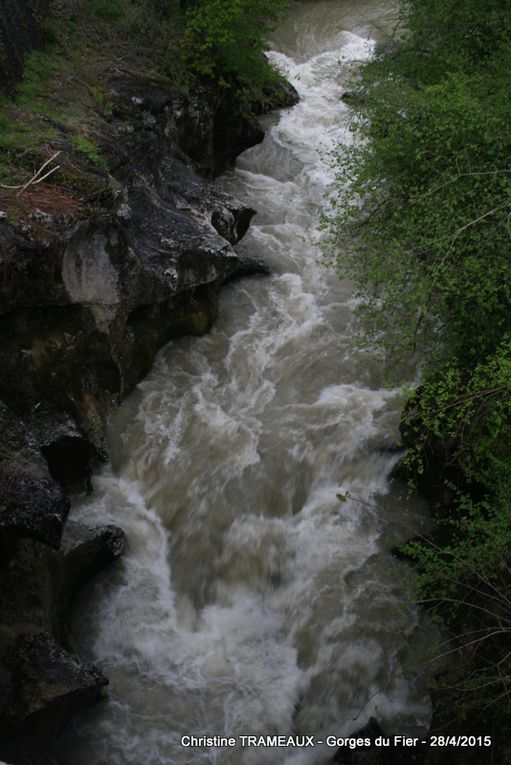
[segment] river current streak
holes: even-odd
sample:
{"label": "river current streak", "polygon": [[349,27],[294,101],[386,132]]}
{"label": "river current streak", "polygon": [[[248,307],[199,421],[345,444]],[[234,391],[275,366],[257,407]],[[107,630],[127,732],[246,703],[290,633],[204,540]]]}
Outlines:
{"label": "river current streak", "polygon": [[318,224],[334,175],[328,154],[338,143],[352,141],[349,109],[340,99],[351,62],[368,56],[386,17],[380,4],[324,1],[298,3],[276,35],[271,57],[300,92],[300,104],[268,119],[265,143],[244,153],[221,185],[259,211],[244,243],[270,263],[274,274],[228,285],[223,291],[218,322],[206,338],[183,338],[164,347],[150,375],[111,418],[110,441],[113,467],[97,477],[94,497],[75,503],[74,516],[90,522],[115,522],[127,531],[130,549],[118,569],[99,579],[82,604],[75,623],[80,650],[99,664],[111,680],[110,700],[84,716],[61,763],[104,765],[138,764],[302,765],[325,762],[333,753],[328,748],[183,747],[182,736],[300,735],[320,737],[350,735],[374,714],[406,729],[427,722],[429,707],[422,690],[407,673],[406,646],[417,617],[403,601],[402,571],[385,551],[382,539],[401,511],[386,479],[396,457],[381,448],[396,439],[401,392],[384,388],[379,365],[367,352],[353,350],[353,299],[350,286],[319,265]]}

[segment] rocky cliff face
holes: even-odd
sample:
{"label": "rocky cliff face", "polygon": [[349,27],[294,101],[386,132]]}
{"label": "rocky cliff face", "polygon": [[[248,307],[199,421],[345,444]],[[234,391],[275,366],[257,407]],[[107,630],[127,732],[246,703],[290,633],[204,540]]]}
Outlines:
{"label": "rocky cliff face", "polygon": [[51,476],[36,439],[23,422],[4,405],[0,405],[0,430],[2,434],[0,462],[0,679],[2,690],[0,701],[0,756],[11,762],[44,762],[45,750],[71,714],[88,702],[100,697],[107,680],[96,668],[73,654],[73,643],[66,626],[66,617],[76,591],[88,579],[122,554],[126,541],[122,530],[112,527],[89,529],[76,523],[66,523],[69,503],[60,486]]}
{"label": "rocky cliff face", "polygon": [[216,315],[218,290],[229,279],[266,270],[264,265],[232,249],[247,229],[254,211],[207,183],[197,171],[215,172],[244,148],[263,138],[254,118],[236,112],[228,98],[201,92],[194,103],[165,90],[160,84],[116,70],[109,81],[112,111],[101,124],[97,138],[109,169],[94,168],[92,184],[80,177],[73,187],[64,180],[77,174],[74,157],[61,150],[61,183],[46,183],[4,201],[0,222],[0,422],[2,437],[0,456],[0,672],[4,691],[0,705],[0,757],[14,763],[45,762],[45,750],[73,712],[102,695],[107,681],[98,670],[75,656],[66,618],[75,591],[90,577],[121,555],[126,543],[122,531],[111,527],[91,529],[66,521],[69,503],[63,491],[70,488],[90,489],[91,469],[104,454],[104,424],[110,408],[118,404],[147,372],[158,349],[171,338],[188,333],[206,333]]}

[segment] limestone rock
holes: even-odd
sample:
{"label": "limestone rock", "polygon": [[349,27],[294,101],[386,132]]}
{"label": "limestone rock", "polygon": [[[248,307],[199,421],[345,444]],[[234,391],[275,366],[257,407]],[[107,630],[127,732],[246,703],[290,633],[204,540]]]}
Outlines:
{"label": "limestone rock", "polygon": [[51,476],[66,490],[90,491],[92,470],[96,460],[96,453],[93,447],[81,431],[71,416],[65,412],[50,412],[39,408],[25,420],[29,426],[47,463]]}
{"label": "limestone rock", "polygon": [[45,753],[71,716],[80,709],[101,697],[104,688],[108,682],[101,672],[91,664],[69,653],[56,643],[50,635],[43,633],[20,636],[11,648],[3,670],[4,692],[0,701],[0,758],[13,759],[16,763],[45,762]]}
{"label": "limestone rock", "polygon": [[14,537],[28,537],[39,540],[53,548],[58,548],[63,526],[68,513],[69,503],[58,484],[52,479],[45,461],[32,434],[25,428],[23,424],[5,405],[0,402],[0,432],[2,436],[2,444],[0,448],[0,526],[4,539]]}
{"label": "limestone rock", "polygon": [[76,592],[87,581],[121,556],[126,549],[127,541],[125,533],[118,527],[111,525],[96,527],[91,527],[72,521],[67,521],[62,540],[61,551],[63,562],[63,579],[65,586],[64,607],[71,603]]}
{"label": "limestone rock", "polygon": [[[95,120],[98,145],[106,167],[88,168],[72,190],[64,185],[50,210],[38,208],[18,220],[0,215],[0,400],[0,434],[0,682],[3,692],[0,702],[0,756],[20,764],[45,761],[46,751],[71,714],[100,696],[107,681],[95,667],[74,656],[66,618],[75,592],[92,576],[121,555],[127,543],[123,532],[112,525],[91,529],[66,519],[69,504],[60,487],[89,489],[93,462],[104,455],[104,430],[108,412],[124,398],[147,373],[159,348],[173,337],[207,332],[216,316],[219,290],[225,282],[243,275],[268,272],[268,267],[245,249],[233,249],[245,233],[255,211],[203,179],[198,172],[215,175],[245,149],[263,139],[263,132],[254,114],[242,109],[233,89],[216,92],[205,86],[189,98],[172,91],[164,78],[139,77],[113,66],[110,84],[113,109],[107,118]],[[275,94],[268,94],[263,109],[278,105]],[[65,150],[59,160],[66,168]]]}

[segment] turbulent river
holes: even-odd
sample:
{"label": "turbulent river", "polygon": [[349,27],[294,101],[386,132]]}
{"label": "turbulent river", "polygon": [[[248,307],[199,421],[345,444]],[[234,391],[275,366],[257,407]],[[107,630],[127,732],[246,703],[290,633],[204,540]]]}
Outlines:
{"label": "turbulent river", "polygon": [[349,109],[340,99],[350,62],[368,57],[374,41],[392,21],[388,5],[368,0],[311,0],[297,4],[274,37],[271,57],[300,92],[300,104],[268,119],[265,143],[244,153],[221,185],[259,211],[244,242],[270,263],[274,274],[229,284],[222,292],[219,319],[208,337],[182,339],[163,348],[150,375],[113,416],[109,433],[113,467],[96,478],[94,495],[75,504],[74,517],[121,525],[129,536],[129,551],[118,568],[99,578],[84,596],[75,623],[80,651],[99,664],[111,681],[109,699],[80,719],[60,761],[65,765],[190,764],[247,765],[325,763],[335,750],[318,745],[314,749],[186,748],[179,743],[183,735],[311,734],[319,738],[352,734],[373,715],[397,733],[426,725],[430,709],[409,648],[418,617],[405,598],[404,568],[387,553],[397,527],[410,523],[410,507],[402,506],[386,478],[396,458],[386,447],[396,440],[402,394],[384,387],[380,368],[369,353],[352,349],[354,299],[349,286],[319,264],[317,226],[333,177],[327,153],[338,143],[352,140]]}

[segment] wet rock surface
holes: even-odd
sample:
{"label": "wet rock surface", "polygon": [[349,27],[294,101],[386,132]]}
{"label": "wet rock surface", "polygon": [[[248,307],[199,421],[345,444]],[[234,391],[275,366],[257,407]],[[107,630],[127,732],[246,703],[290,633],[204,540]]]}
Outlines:
{"label": "wet rock surface", "polygon": [[349,745],[341,747],[335,752],[332,762],[338,765],[423,765],[425,761],[426,749],[421,746],[412,746],[394,745],[394,737],[386,732],[376,719],[372,717],[367,724],[350,735],[349,740],[357,744],[353,748]]}
{"label": "wet rock surface", "polygon": [[65,490],[91,490],[91,467],[94,457],[94,448],[79,429],[76,423],[68,413],[62,412],[46,413],[38,409],[32,416],[26,419],[36,439],[40,449],[47,463],[50,474]]}
{"label": "wet rock surface", "polygon": [[110,526],[91,528],[66,520],[69,504],[59,484],[52,478],[35,434],[4,405],[0,403],[0,422],[3,440],[0,461],[1,532],[0,544],[0,680],[2,691],[0,702],[0,757],[15,763],[44,762],[44,752],[73,713],[99,697],[107,681],[96,668],[73,654],[73,642],[67,626],[67,615],[75,594],[84,583],[121,555],[126,545],[125,535],[120,529]]}
{"label": "wet rock surface", "polygon": [[[0,433],[0,681],[4,690],[0,702],[0,758],[13,763],[42,762],[70,715],[101,696],[107,681],[97,669],[74,655],[67,619],[76,591],[89,579],[118,558],[127,546],[123,531],[111,525],[92,529],[67,520],[69,505],[65,490],[90,491],[93,466],[106,455],[104,433],[107,415],[147,373],[159,348],[173,337],[207,332],[216,316],[219,288],[230,279],[269,270],[246,249],[232,249],[245,233],[255,211],[205,181],[200,172],[213,176],[239,153],[264,137],[253,113],[241,113],[231,93],[215,94],[201,89],[190,99],[168,91],[164,83],[113,69],[110,82],[111,114],[105,119],[97,139],[106,164],[79,178],[79,191],[48,185],[35,204],[27,191],[30,215],[0,215]],[[64,152],[58,160],[68,175],[76,170]],[[270,94],[275,106],[296,97],[291,91],[285,95]]]}
{"label": "wet rock surface", "polygon": [[52,743],[71,716],[85,705],[101,698],[108,681],[95,666],[66,651],[47,632],[31,635],[22,635],[15,641],[6,657],[2,672],[7,691],[2,699],[0,710],[2,724],[0,744],[0,756],[17,763],[44,762]]}
{"label": "wet rock surface", "polygon": [[60,551],[62,556],[65,588],[62,601],[63,608],[70,606],[77,591],[93,576],[101,571],[108,565],[118,559],[125,551],[127,544],[126,534],[119,528],[112,525],[107,525],[93,528],[69,520],[64,529]]}
{"label": "wet rock surface", "polygon": [[[93,458],[78,446],[81,436],[93,446],[97,456],[104,452],[103,431],[107,411],[129,393],[148,370],[157,351],[170,338],[187,333],[201,334],[209,329],[217,311],[217,293],[222,284],[235,277],[264,270],[259,263],[237,255],[232,247],[245,233],[255,211],[205,181],[177,143],[182,134],[174,127],[180,100],[150,82],[134,81],[118,73],[112,81],[113,117],[104,126],[100,138],[102,151],[114,176],[105,177],[106,190],[96,198],[86,217],[66,228],[62,221],[43,224],[27,221],[0,220],[0,263],[3,269],[0,309],[0,397],[20,415],[31,417],[40,406],[51,420],[67,414],[79,430],[72,438],[77,453],[77,480],[86,480]],[[222,156],[222,165],[255,140],[250,130]],[[62,462],[57,444],[45,447],[59,480],[67,480],[57,463]],[[183,134],[196,141],[197,125],[191,120]],[[209,131],[209,101],[202,126]],[[74,469],[67,463],[65,473]]]}
{"label": "wet rock surface", "polygon": [[54,549],[58,548],[62,531],[68,512],[69,504],[60,487],[50,476],[46,462],[38,448],[36,439],[25,427],[21,420],[0,402],[0,431],[2,435],[2,444],[0,448],[0,528],[3,543],[14,538],[27,538],[36,539]]}

